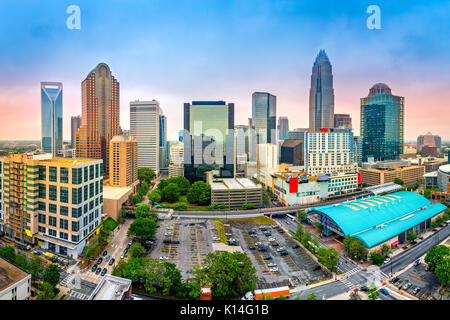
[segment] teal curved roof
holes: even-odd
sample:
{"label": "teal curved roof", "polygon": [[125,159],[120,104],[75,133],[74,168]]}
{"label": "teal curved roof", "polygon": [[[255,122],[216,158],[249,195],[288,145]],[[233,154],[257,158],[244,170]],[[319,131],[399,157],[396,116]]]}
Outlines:
{"label": "teal curved roof", "polygon": [[447,209],[443,204],[437,203],[432,204],[428,199],[414,192],[401,191],[383,196],[373,196],[341,203],[313,208],[312,211],[319,211],[331,218],[337,224],[344,234],[352,236],[361,240],[370,248],[391,238],[415,226]]}

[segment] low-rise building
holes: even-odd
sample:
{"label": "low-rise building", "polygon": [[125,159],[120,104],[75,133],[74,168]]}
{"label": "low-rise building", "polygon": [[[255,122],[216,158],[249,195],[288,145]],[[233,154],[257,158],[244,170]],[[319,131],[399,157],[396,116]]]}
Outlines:
{"label": "low-rise building", "polygon": [[91,294],[87,300],[124,300],[126,297],[130,297],[132,292],[132,280],[115,276],[108,274],[106,274]]}
{"label": "low-rise building", "polygon": [[15,266],[6,260],[0,257],[0,300],[29,300],[31,293],[31,275],[23,270]]}
{"label": "low-rise building", "polygon": [[263,190],[261,186],[257,185],[247,178],[228,178],[226,179],[216,179],[208,182],[211,186],[211,205],[225,205],[229,209],[241,209],[244,203],[253,203],[257,209],[263,205]]}
{"label": "low-rise building", "polygon": [[385,161],[382,161],[370,163],[369,162],[363,163],[362,168],[358,168],[361,175],[361,183],[366,184],[370,186],[383,184],[393,182],[398,178],[404,181],[405,185],[411,185],[416,183],[418,179],[423,179],[423,175],[425,174],[425,167],[418,165],[411,165],[409,160],[389,160]]}

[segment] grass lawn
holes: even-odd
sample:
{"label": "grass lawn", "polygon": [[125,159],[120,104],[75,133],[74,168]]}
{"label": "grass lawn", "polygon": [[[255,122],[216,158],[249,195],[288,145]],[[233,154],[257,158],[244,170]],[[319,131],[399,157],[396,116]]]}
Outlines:
{"label": "grass lawn", "polygon": [[105,229],[113,231],[118,225],[118,222],[117,222],[113,219],[110,217],[109,217],[103,222],[104,228]]}
{"label": "grass lawn", "polygon": [[180,196],[180,197],[179,201],[174,203],[170,203],[166,201],[163,201],[158,204],[163,205],[165,205],[166,208],[172,208],[177,205],[185,204],[187,207],[187,211],[206,211],[208,210],[208,206],[206,205],[201,205],[191,204],[187,201],[187,197],[185,194],[184,196]]}
{"label": "grass lawn", "polygon": [[243,222],[257,224],[266,225],[270,224],[271,225],[275,224],[275,221],[265,216],[256,216],[258,217],[246,218],[239,218],[229,219],[231,218],[227,219],[232,222]]}

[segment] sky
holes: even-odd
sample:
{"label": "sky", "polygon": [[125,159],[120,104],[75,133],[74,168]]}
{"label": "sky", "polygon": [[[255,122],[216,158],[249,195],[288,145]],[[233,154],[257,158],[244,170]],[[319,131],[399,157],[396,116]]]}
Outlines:
{"label": "sky", "polygon": [[[120,85],[121,129],[129,129],[129,102],[136,100],[158,100],[168,120],[168,138],[175,141],[183,124],[183,103],[195,100],[222,100],[235,103],[235,124],[246,124],[251,114],[251,96],[254,91],[267,91],[277,96],[277,116],[289,117],[290,128],[307,127],[310,81],[313,62],[320,49],[325,49],[333,68],[335,99],[335,113],[350,113],[355,133],[359,134],[360,98],[366,97],[372,84],[384,82],[391,88],[393,95],[405,96],[405,140],[413,140],[428,131],[441,136],[443,140],[450,140],[450,1],[388,1],[372,0],[368,1],[216,0],[53,0],[0,0],[0,140],[40,140],[40,81],[57,81],[63,83],[64,140],[70,140],[70,116],[81,114],[81,82],[99,62],[106,62]],[[66,8],[71,5],[79,5],[81,13],[81,28],[71,30],[66,27]],[[371,14],[366,12],[368,5],[379,5],[381,16],[381,29],[369,29],[365,23]]]}

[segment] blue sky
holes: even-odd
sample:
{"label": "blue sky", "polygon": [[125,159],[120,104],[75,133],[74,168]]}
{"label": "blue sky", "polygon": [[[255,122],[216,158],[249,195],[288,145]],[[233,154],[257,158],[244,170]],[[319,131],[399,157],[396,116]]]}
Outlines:
{"label": "blue sky", "polygon": [[[182,104],[194,100],[223,100],[236,103],[236,124],[244,124],[251,115],[251,94],[255,91],[267,91],[277,96],[277,116],[289,116],[291,128],[308,126],[308,99],[312,64],[319,50],[325,49],[333,66],[336,113],[351,113],[357,135],[359,131],[359,98],[366,96],[370,87],[377,82],[386,82],[395,94],[406,97],[406,139],[413,139],[429,130],[449,140],[450,96],[450,1],[358,1],[208,0],[194,1],[162,0],[154,1],[120,0],[62,1],[0,0],[0,139],[40,139],[40,114],[39,81],[61,81],[64,85],[64,125],[65,141],[70,139],[70,115],[81,114],[80,83],[99,62],[106,62],[121,85],[121,124],[124,129],[129,129],[129,101],[158,99],[168,119],[169,139],[176,139],[178,130],[182,128]],[[81,8],[81,30],[66,29],[66,8],[73,3]],[[366,26],[367,6],[377,4],[381,10],[381,30],[369,30]]]}

